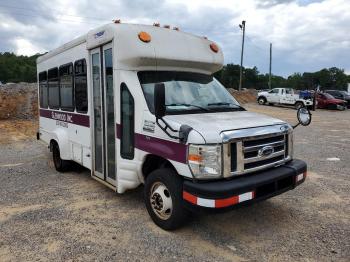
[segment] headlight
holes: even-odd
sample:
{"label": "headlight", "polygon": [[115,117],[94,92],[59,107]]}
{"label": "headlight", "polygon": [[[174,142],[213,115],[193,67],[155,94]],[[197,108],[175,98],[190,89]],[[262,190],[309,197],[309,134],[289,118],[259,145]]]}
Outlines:
{"label": "headlight", "polygon": [[202,179],[218,178],[222,175],[221,168],[222,164],[221,163],[221,145],[190,145],[188,155],[188,163],[191,170],[195,178]]}

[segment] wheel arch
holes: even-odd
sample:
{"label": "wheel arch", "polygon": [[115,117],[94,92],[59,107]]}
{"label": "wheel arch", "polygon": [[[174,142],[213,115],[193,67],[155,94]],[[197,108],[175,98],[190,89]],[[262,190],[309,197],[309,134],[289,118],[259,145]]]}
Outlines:
{"label": "wheel arch", "polygon": [[305,101],[301,100],[295,100],[297,101],[293,104],[296,105],[299,103],[304,104],[302,105],[306,106]]}
{"label": "wheel arch", "polygon": [[60,155],[62,159],[67,160],[71,160],[71,154],[69,141],[67,132],[64,132],[66,131],[59,129],[57,129],[52,132],[51,131],[50,137],[51,135],[49,146],[50,144],[50,151],[52,151],[52,147],[53,143],[56,143],[59,147],[60,151]]}
{"label": "wheel arch", "polygon": [[153,154],[149,154],[145,156],[141,169],[144,180],[146,180],[147,176],[152,172],[157,169],[162,168],[170,168],[177,172],[177,170],[171,162],[167,159],[157,155]]}

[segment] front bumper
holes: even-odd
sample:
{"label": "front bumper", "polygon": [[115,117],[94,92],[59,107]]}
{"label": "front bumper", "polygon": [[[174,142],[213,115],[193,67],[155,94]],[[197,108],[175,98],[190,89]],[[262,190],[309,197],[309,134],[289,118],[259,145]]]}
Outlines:
{"label": "front bumper", "polygon": [[194,182],[187,180],[183,182],[183,203],[186,208],[192,211],[222,211],[229,210],[235,207],[263,200],[275,196],[292,189],[304,182],[307,174],[307,166],[304,161],[295,159],[281,166],[258,172],[251,174],[244,175],[228,180],[223,180],[211,182]]}

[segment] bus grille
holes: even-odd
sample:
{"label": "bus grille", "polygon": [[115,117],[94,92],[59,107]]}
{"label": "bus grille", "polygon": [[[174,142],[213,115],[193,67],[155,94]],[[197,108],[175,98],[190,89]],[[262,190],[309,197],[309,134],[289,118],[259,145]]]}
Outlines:
{"label": "bus grille", "polygon": [[[273,135],[255,138],[243,139],[241,143],[241,148],[237,147],[237,143],[231,143],[231,156],[234,157],[240,153],[242,157],[237,157],[237,161],[231,160],[231,172],[237,172],[237,168],[241,167],[240,173],[247,173],[252,172],[270,167],[284,163],[288,156],[288,134],[281,134],[277,135]],[[241,165],[238,159],[241,159]],[[264,152],[268,152],[265,155]]]}

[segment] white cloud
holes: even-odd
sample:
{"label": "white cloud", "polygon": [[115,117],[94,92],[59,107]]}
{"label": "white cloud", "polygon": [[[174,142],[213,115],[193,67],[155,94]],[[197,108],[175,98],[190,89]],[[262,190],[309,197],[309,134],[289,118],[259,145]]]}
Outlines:
{"label": "white cloud", "polygon": [[268,68],[269,42],[273,42],[273,73],[287,75],[294,72],[315,71],[325,67],[337,66],[350,72],[350,36],[348,27],[350,23],[350,0],[247,0],[243,1],[235,0],[223,0],[219,1],[205,0],[123,0],[107,2],[100,0],[89,1],[79,0],[72,1],[66,0],[41,1],[27,0],[18,0],[10,5],[24,8],[23,10],[7,8],[3,13],[0,9],[0,32],[3,36],[0,40],[0,51],[13,51],[23,54],[31,54],[40,51],[48,51],[86,32],[92,28],[116,18],[121,18],[123,22],[144,23],[151,24],[156,21],[177,26],[186,31],[201,35],[205,35],[216,41],[223,47],[226,63],[239,63],[241,44],[241,32],[237,25],[243,20],[247,21],[246,32],[247,36],[245,48],[244,65],[249,66],[257,65],[260,71],[267,72]]}
{"label": "white cloud", "polygon": [[37,47],[32,44],[29,40],[21,38],[19,38],[14,40],[16,46],[16,50],[15,53],[19,55],[24,55],[29,56],[37,53],[44,52],[44,50]]}

